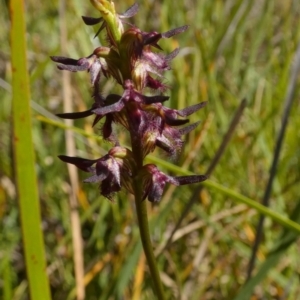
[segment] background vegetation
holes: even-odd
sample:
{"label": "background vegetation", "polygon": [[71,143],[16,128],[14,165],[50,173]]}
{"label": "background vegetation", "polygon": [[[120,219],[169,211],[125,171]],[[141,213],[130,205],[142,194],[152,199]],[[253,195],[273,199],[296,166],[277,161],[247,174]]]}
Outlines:
{"label": "background vegetation", "polygon": [[[188,136],[181,157],[170,165],[159,151],[153,154],[163,159],[157,162],[161,169],[173,174],[172,164],[181,167],[175,172],[205,174],[227,132],[233,117],[244,97],[247,104],[228,144],[210,177],[211,181],[256,201],[261,201],[266,189],[277,135],[280,129],[284,100],[290,80],[290,71],[300,37],[300,2],[291,0],[246,0],[156,1],[144,0],[139,3],[139,13],[130,21],[146,31],[155,30],[161,32],[186,24],[191,26],[187,33],[160,43],[165,51],[169,52],[179,46],[182,50],[172,65],[173,69],[166,80],[171,85],[169,106],[179,109],[202,101],[208,101],[207,107],[192,117],[191,122],[202,119],[202,125]],[[96,28],[84,26],[80,15],[99,16],[88,1],[67,1],[65,16],[58,1],[40,1],[28,0],[26,6],[28,61],[31,88],[32,128],[44,238],[49,276],[53,300],[75,299],[75,283],[69,199],[72,190],[66,165],[57,159],[57,155],[65,153],[65,124],[53,114],[63,111],[63,76],[49,59],[49,55],[61,55],[64,48],[66,56],[77,58],[89,55],[100,41],[93,38]],[[159,205],[150,206],[150,223],[159,266],[169,299],[250,299],[245,290],[239,293],[244,284],[260,211],[221,190],[208,185],[197,194],[196,202],[188,212],[174,236],[174,240],[166,249],[161,250],[197,187],[191,186],[176,188],[169,187]],[[96,186],[81,184],[86,175],[79,172],[79,185],[78,200],[84,251],[86,299],[153,299],[151,284],[140,242],[132,198],[125,193],[117,194],[115,204],[100,197]],[[11,112],[12,100],[9,34],[10,26],[8,3],[2,0],[0,19],[0,152],[0,218],[1,222],[0,241],[0,299],[28,300],[28,288],[26,277],[13,166]],[[299,277],[300,273],[299,244],[296,233],[268,217],[265,222],[263,240],[258,251],[254,279],[248,289],[251,299],[300,299]],[[270,200],[271,210],[299,222],[300,141],[299,92],[297,87]],[[92,129],[90,120],[76,121],[72,129],[78,156],[87,157],[100,157],[110,146],[97,137],[98,127]],[[91,91],[86,73],[71,74],[70,89],[74,110],[82,111],[91,104]],[[133,1],[115,1],[117,11],[124,12]],[[114,81],[103,81],[103,94],[114,91]],[[63,29],[67,32],[66,39],[61,39]]]}

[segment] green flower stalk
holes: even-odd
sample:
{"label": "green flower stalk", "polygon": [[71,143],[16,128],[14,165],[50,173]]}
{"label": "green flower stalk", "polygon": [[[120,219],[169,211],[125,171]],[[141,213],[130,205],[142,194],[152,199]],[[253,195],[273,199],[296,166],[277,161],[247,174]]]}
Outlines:
{"label": "green flower stalk", "polygon": [[124,31],[123,25],[120,19],[120,16],[117,15],[115,11],[114,3],[112,1],[102,0],[91,0],[91,2],[96,9],[99,10],[102,16],[104,24],[106,24],[106,30],[111,42],[114,42],[116,47],[119,43],[122,35]]}
{"label": "green flower stalk", "polygon": [[[204,102],[179,110],[167,108],[162,104],[170,98],[164,94],[168,88],[163,82],[163,74],[170,69],[171,60],[177,56],[179,49],[175,49],[172,53],[165,55],[158,52],[162,50],[158,43],[162,39],[167,39],[187,30],[189,26],[184,26],[162,33],[154,32],[145,32],[133,25],[128,25],[124,28],[123,19],[132,17],[139,10],[136,3],[123,14],[116,14],[113,2],[102,0],[91,0],[94,7],[101,13],[101,17],[82,17],[85,24],[89,26],[100,24],[100,28],[96,35],[105,29],[108,39],[108,45],[104,47],[98,47],[89,55],[80,59],[52,56],[51,59],[58,64],[58,69],[74,72],[81,71],[89,71],[91,84],[93,88],[93,102],[87,111],[79,112],[58,114],[59,118],[76,119],[94,115],[94,125],[103,119],[104,121],[101,131],[103,138],[111,142],[114,146],[105,156],[92,160],[77,157],[59,156],[62,161],[76,165],[79,169],[92,174],[84,181],[90,183],[98,183],[100,188],[100,194],[111,200],[116,193],[123,189],[134,195],[141,237],[156,293],[159,299],[164,299],[163,290],[152,249],[148,225],[146,204],[145,199],[154,202],[160,202],[166,183],[170,183],[176,186],[200,182],[206,179],[206,175],[182,176],[170,176],[163,173],[153,164],[144,164],[144,158],[158,147],[170,156],[176,157],[181,150],[183,145],[182,136],[188,133],[197,126],[199,122],[189,125],[185,125],[190,121],[185,118],[205,106]],[[112,94],[105,97],[101,94],[100,77],[112,77],[123,89],[122,95]],[[121,146],[116,135],[113,130],[113,124],[117,124],[123,127],[130,134],[131,150]]]}

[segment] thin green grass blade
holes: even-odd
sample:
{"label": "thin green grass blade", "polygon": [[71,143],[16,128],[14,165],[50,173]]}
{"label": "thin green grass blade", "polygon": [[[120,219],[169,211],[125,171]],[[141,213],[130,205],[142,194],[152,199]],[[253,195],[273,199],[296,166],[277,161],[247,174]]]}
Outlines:
{"label": "thin green grass blade", "polygon": [[46,300],[51,299],[45,261],[45,253],[41,228],[40,208],[39,203],[37,182],[36,181],[34,151],[32,142],[30,102],[30,95],[29,78],[27,70],[26,56],[25,27],[25,16],[24,1],[12,0],[10,4],[11,30],[10,36],[11,42],[12,87],[13,93],[13,102],[12,106],[13,122],[13,140],[15,171],[19,202],[23,242],[25,255],[26,266],[31,300]]}
{"label": "thin green grass blade", "polygon": [[[230,197],[239,203],[245,204],[254,209],[258,212],[268,217],[269,217],[283,226],[292,230],[296,232],[300,233],[300,224],[297,223],[285,217],[281,214],[276,212],[270,208],[266,207],[258,202],[230,189],[210,180],[200,183],[208,188],[210,188]],[[167,161],[154,156],[155,155],[150,155],[145,159],[149,162],[157,164],[157,165],[175,173],[179,175],[194,175],[193,173]],[[83,136],[87,136],[97,140],[99,137],[92,136],[75,127],[70,128],[70,129],[83,135]],[[64,127],[60,123],[40,117],[39,119],[44,122],[60,127]]]}
{"label": "thin green grass blade", "polygon": [[[207,180],[201,184],[210,189],[210,188],[216,190],[221,193],[230,197],[239,203],[245,204],[254,209],[260,213],[272,219],[287,228],[291,229],[295,232],[300,233],[300,225],[292,220],[285,217],[281,214],[274,211],[266,207],[258,202],[232,190],[232,189],[225,187],[217,183],[210,180]],[[193,175],[195,174],[171,163],[156,157],[149,155],[148,157],[148,161],[152,162],[164,167],[170,171],[172,171],[179,175]]]}
{"label": "thin green grass blade", "polygon": [[[245,284],[234,299],[235,300],[244,300],[249,299],[256,285],[262,282],[267,275],[269,271],[277,265],[281,257],[285,254],[287,250],[293,243],[297,241],[299,234],[296,233],[286,228],[285,227],[279,238],[272,251],[271,251],[255,276]],[[299,199],[291,217],[292,220],[300,224],[300,199]]]}
{"label": "thin green grass blade", "polygon": [[5,253],[3,258],[2,259],[2,266],[1,266],[3,270],[2,269],[3,275],[3,300],[11,300],[12,298],[12,280],[11,267],[9,259],[9,255]]}
{"label": "thin green grass blade", "polygon": [[120,273],[119,279],[116,288],[117,293],[120,298],[121,300],[121,298],[124,293],[125,288],[127,287],[130,280],[132,278],[133,272],[132,270],[135,270],[138,263],[138,260],[142,251],[142,246],[141,242],[138,242],[132,250],[130,254],[129,256],[128,254],[128,259],[122,269]]}

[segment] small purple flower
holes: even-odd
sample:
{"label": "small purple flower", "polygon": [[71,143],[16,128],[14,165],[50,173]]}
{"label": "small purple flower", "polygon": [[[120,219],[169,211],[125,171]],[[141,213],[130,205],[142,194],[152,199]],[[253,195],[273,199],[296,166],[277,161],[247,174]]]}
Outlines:
{"label": "small purple flower", "polygon": [[189,119],[178,119],[177,116],[185,117],[205,106],[206,102],[203,102],[181,110],[170,109],[165,107],[160,103],[154,104],[144,108],[148,113],[147,116],[147,121],[143,123],[145,125],[141,128],[143,140],[144,157],[155,149],[156,146],[168,153],[171,157],[176,158],[180,152],[183,145],[181,137],[194,129],[200,122],[195,123],[184,127],[178,128],[173,126],[179,126],[188,123]]}
{"label": "small purple flower", "polygon": [[130,193],[132,190],[132,170],[135,169],[135,163],[130,150],[122,147],[113,147],[106,155],[101,158],[93,160],[86,159],[77,157],[69,157],[64,155],[60,155],[59,158],[63,161],[68,163],[73,164],[80,169],[86,172],[92,173],[92,176],[84,180],[84,182],[89,183],[100,183],[100,194],[112,201],[113,194],[121,190],[122,186],[126,187]]}
{"label": "small purple flower", "polygon": [[59,70],[65,70],[73,72],[82,71],[88,71],[90,74],[91,81],[92,85],[93,85],[99,82],[101,70],[104,68],[103,64],[104,63],[99,60],[95,54],[90,55],[90,56],[82,58],[76,60],[76,59],[69,58],[57,56],[51,56],[50,58],[55,62],[59,63],[57,67],[58,67]]}
{"label": "small purple flower", "polygon": [[163,49],[158,45],[158,41],[163,38],[168,38],[172,37],[177,34],[181,33],[187,30],[189,26],[183,26],[171,30],[164,33],[159,33],[154,31],[152,32],[144,32],[136,27],[132,27],[125,31],[122,36],[120,44],[121,50],[125,51],[130,57],[134,59],[141,58],[144,53],[150,51],[149,47],[151,46],[161,50]]}
{"label": "small purple flower", "polygon": [[169,176],[160,171],[154,164],[148,164],[143,167],[143,171],[141,172],[141,176],[144,181],[144,192],[143,199],[149,198],[147,199],[152,202],[159,202],[162,196],[166,183],[170,183],[176,186],[202,182],[208,178],[204,175],[180,176],[175,177]]}

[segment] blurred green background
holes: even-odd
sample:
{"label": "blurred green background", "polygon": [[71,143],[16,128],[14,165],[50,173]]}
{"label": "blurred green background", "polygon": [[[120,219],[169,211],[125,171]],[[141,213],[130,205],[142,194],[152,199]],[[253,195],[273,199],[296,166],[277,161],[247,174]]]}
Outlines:
{"label": "blurred green background", "polygon": [[[169,40],[164,40],[159,43],[167,54],[179,46],[182,50],[172,64],[172,71],[168,73],[165,81],[171,88],[168,92],[170,99],[167,105],[174,108],[181,108],[207,100],[209,105],[191,117],[191,122],[202,120],[201,125],[187,137],[184,148],[179,158],[170,162],[196,174],[204,174],[223,140],[232,119],[243,98],[247,98],[247,106],[233,135],[210,179],[256,201],[261,201],[267,184],[276,138],[281,125],[282,109],[290,78],[290,70],[300,36],[300,2],[296,0],[245,0],[155,1],[145,0],[139,2],[139,13],[129,21],[144,30],[162,32],[186,24],[191,25],[188,31]],[[75,284],[69,202],[71,188],[67,167],[56,156],[65,153],[65,124],[54,115],[63,111],[62,74],[49,59],[50,55],[63,55],[74,58],[88,56],[100,43],[106,44],[105,35],[92,39],[98,27],[88,27],[82,22],[81,15],[99,17],[89,1],[66,1],[66,11],[63,20],[59,1],[41,1],[27,0],[26,5],[28,61],[31,84],[33,134],[48,270],[53,300],[75,299]],[[176,240],[156,258],[169,299],[233,299],[244,284],[259,215],[257,211],[214,189],[205,188],[199,194],[197,202],[188,213],[175,235]],[[78,199],[84,250],[84,262],[86,278],[86,299],[154,299],[149,275],[140,242],[132,197],[123,192],[117,195],[114,204],[100,197],[96,186],[80,183],[87,175],[80,172]],[[4,294],[4,287],[11,289],[12,300],[28,299],[26,276],[22,248],[18,206],[14,178],[12,151],[11,102],[11,77],[9,35],[10,25],[7,1],[1,0],[0,29],[0,222],[0,299]],[[263,241],[258,252],[254,276],[260,270],[270,270],[257,279],[255,288],[251,293],[251,299],[300,299],[299,277],[300,273],[299,242],[294,235],[291,243],[281,242],[290,232],[269,218],[265,222]],[[270,201],[270,208],[288,218],[293,212],[299,220],[299,209],[295,210],[300,201],[299,185],[300,177],[300,127],[299,86],[297,88]],[[159,249],[175,226],[196,186],[185,186],[177,188],[169,187],[159,205],[149,206],[154,249]],[[73,132],[78,156],[93,158],[102,156],[111,146],[97,137],[100,125],[92,128],[92,118],[75,121]],[[89,108],[92,101],[88,73],[71,73],[71,95],[75,111],[80,111]],[[102,80],[103,95],[116,91],[113,80]],[[278,260],[263,265],[278,244],[282,243]],[[123,13],[133,2],[115,0],[117,12]],[[163,162],[158,164],[161,169],[174,175]],[[126,137],[120,129],[120,140],[126,144]],[[61,41],[61,30],[66,30],[67,38]],[[157,151],[153,154],[167,160],[161,152]]]}

